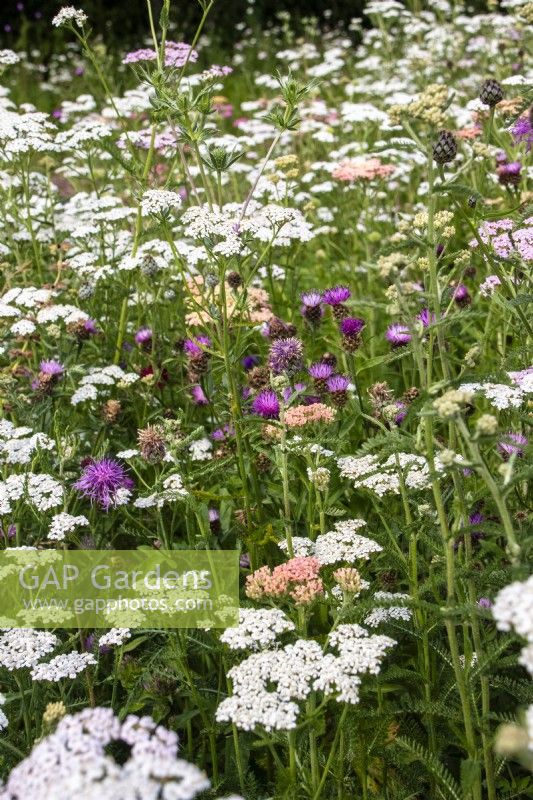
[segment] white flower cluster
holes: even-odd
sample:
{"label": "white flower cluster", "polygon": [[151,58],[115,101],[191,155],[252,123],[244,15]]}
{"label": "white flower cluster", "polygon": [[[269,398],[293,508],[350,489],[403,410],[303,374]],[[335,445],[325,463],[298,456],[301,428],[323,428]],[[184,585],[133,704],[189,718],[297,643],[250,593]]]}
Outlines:
{"label": "white flower cluster", "polygon": [[239,626],[226,629],[219,639],[232,650],[250,649],[255,651],[273,645],[279,635],[287,631],[292,631],[296,628],[294,624],[281,609],[258,609],[240,608],[239,613]]}
{"label": "white flower cluster", "polygon": [[54,515],[50,524],[47,538],[50,540],[59,541],[63,541],[68,533],[80,526],[85,526],[89,524],[88,519],[82,515],[74,516],[62,511],[61,513]]}
{"label": "white flower cluster", "polygon": [[23,499],[40,511],[46,511],[63,503],[64,493],[63,486],[51,476],[45,473],[39,474],[29,472],[18,475],[11,475],[4,481],[0,483],[0,515],[11,513],[13,504]]}
{"label": "white flower cluster", "polygon": [[201,461],[210,460],[212,457],[212,443],[208,438],[204,437],[192,442],[189,447],[189,451],[192,461]]}
{"label": "white flower cluster", "polygon": [[99,647],[112,646],[120,646],[126,641],[131,638],[131,632],[129,628],[113,628],[101,636],[98,641]]}
{"label": "white flower cluster", "polygon": [[152,189],[145,192],[141,199],[141,208],[142,212],[145,216],[152,215],[164,215],[177,208],[181,205],[182,200],[179,194],[173,191],[158,189]]}
{"label": "white flower cluster", "polygon": [[57,682],[64,678],[69,678],[73,679],[90,665],[97,664],[94,655],[90,653],[80,653],[73,651],[72,653],[56,655],[49,663],[39,663],[34,666],[31,672],[32,679],[36,681],[46,681]]}
{"label": "white flower cluster", "polygon": [[381,663],[388,649],[396,644],[394,640],[385,636],[369,635],[365,629],[355,624],[342,624],[330,636],[330,645],[338,650],[339,656],[329,653],[324,656],[322,669],[319,677],[315,683],[315,689],[320,689],[327,695],[336,694],[337,702],[344,702],[354,704],[359,703],[359,687],[361,683],[361,675],[367,673],[375,674],[379,673]]}
{"label": "white flower cluster", "polygon": [[[292,539],[292,548],[295,557],[305,557],[313,555],[315,551],[315,543],[310,538],[306,537],[294,536]],[[284,539],[278,542],[278,546],[284,553],[288,553],[288,547],[287,540]]]}
{"label": "white flower cluster", "polygon": [[[5,713],[1,707],[0,710],[0,731],[4,730],[9,726],[9,721]],[[0,693],[0,706],[2,706],[6,703],[6,698],[4,694]]]}
{"label": "white flower cluster", "polygon": [[77,25],[78,27],[82,27],[89,17],[81,10],[75,8],[72,6],[66,6],[61,8],[52,20],[52,25],[56,27],[60,27],[70,23]]}
{"label": "white flower cluster", "polygon": [[11,671],[17,669],[33,667],[44,657],[54,650],[59,641],[55,635],[47,631],[14,628],[3,632],[0,638],[0,665]]}
{"label": "white flower cluster", "polygon": [[318,536],[316,541],[314,554],[322,564],[334,564],[340,562],[352,563],[358,560],[368,560],[372,554],[382,551],[382,547],[373,540],[360,535],[356,531],[365,526],[366,522],[361,519],[355,519],[336,522],[333,530]]}
{"label": "white flower cluster", "polygon": [[116,385],[121,386],[129,386],[139,380],[137,373],[131,372],[126,372],[116,365],[108,365],[110,366],[89,369],[87,374],[80,380],[79,387],[74,393],[71,398],[71,404],[75,405],[88,400],[94,400],[102,394],[107,392],[109,388]]}
{"label": "white flower cluster", "polygon": [[277,730],[289,730],[295,728],[300,709],[295,701],[305,699],[312,690],[313,682],[318,678],[323,657],[320,645],[313,640],[298,640],[295,644],[291,644],[280,650],[267,650],[253,654],[244,661],[229,670],[228,674],[233,684],[233,695],[221,701],[216,713],[216,719],[220,722],[230,721],[243,730],[253,730],[259,725],[268,731]]}
{"label": "white flower cluster", "polygon": [[184,214],[182,220],[188,235],[204,240],[213,238],[219,242],[214,246],[213,252],[228,256],[247,253],[245,242],[250,236],[264,243],[271,241],[276,246],[288,246],[294,241],[309,242],[313,237],[313,231],[299,210],[275,204],[262,205],[254,201],[249,204],[246,217],[241,220],[242,205],[238,203],[228,203],[221,208],[217,206],[210,208],[206,205],[190,207]]}
{"label": "white flower cluster", "polygon": [[12,423],[6,420],[0,420],[0,463],[15,464],[26,464],[30,462],[38,449],[49,450],[54,449],[55,445],[52,439],[43,433],[32,433],[32,429],[27,427],[17,427]]}
{"label": "white flower cluster", "polygon": [[162,508],[166,503],[175,502],[188,496],[189,492],[184,488],[182,477],[177,473],[173,473],[163,481],[163,490],[159,492],[155,492],[150,495],[138,498],[134,501],[133,505],[138,508],[149,508],[153,507]]}
{"label": "white flower cluster", "polygon": [[508,372],[507,375],[524,393],[533,393],[533,366],[523,370],[514,372]]}
{"label": "white flower cluster", "polygon": [[[391,605],[375,607],[364,620],[365,624],[373,628],[377,627],[381,624],[392,620],[409,622],[412,617],[412,611],[404,606]],[[395,593],[379,591],[374,594],[374,600],[380,602],[393,603],[394,601],[409,600],[409,595],[402,593]]]}
{"label": "white flower cluster", "polygon": [[296,727],[300,708],[297,701],[305,700],[312,691],[321,691],[328,697],[335,697],[337,701],[355,704],[359,701],[360,676],[366,673],[377,674],[388,649],[397,643],[387,636],[371,635],[359,625],[340,625],[330,638],[330,644],[340,654],[324,653],[317,641],[300,639],[282,649],[266,650],[251,655],[247,659],[231,669],[228,674],[233,684],[233,694],[219,705],[216,714],[217,721],[230,721],[243,730],[254,730],[258,725],[268,731],[277,730],[289,730]]}
{"label": "white flower cluster", "polygon": [[0,66],[10,66],[19,63],[20,59],[19,55],[13,51],[9,49],[2,49],[0,52]]}
{"label": "white flower cluster", "polygon": [[514,582],[500,591],[496,597],[492,609],[492,614],[499,630],[512,631],[527,640],[528,646],[522,650],[520,662],[529,672],[533,677],[533,575],[523,582]]}
{"label": "white flower cluster", "polygon": [[518,387],[510,386],[506,384],[485,382],[487,383],[474,383],[464,384],[460,386],[460,390],[474,394],[481,394],[496,408],[500,410],[511,408],[517,408],[521,406],[525,399],[526,392]]}
{"label": "white flower cluster", "polygon": [[[77,714],[65,716],[59,723],[54,733],[40,741],[28,756],[12,770],[0,794],[0,800],[19,800],[23,797],[39,800],[76,797],[80,800],[134,800],[141,797],[145,800],[191,800],[211,786],[205,774],[194,765],[177,758],[178,740],[174,732],[156,724],[151,717],[130,715],[122,723],[109,708],[96,707],[86,709]],[[108,751],[114,742],[123,742],[130,747],[129,758],[123,763],[118,763]]]}
{"label": "white flower cluster", "polygon": [[[396,456],[391,456],[381,464],[375,455],[367,455],[362,457],[345,456],[338,459],[337,463],[342,477],[350,478],[353,482],[354,488],[365,488],[381,497],[389,493],[400,494],[400,478],[396,461]],[[428,462],[424,457],[406,453],[398,453],[397,457],[406,487],[413,490],[421,490],[429,488],[431,483]],[[437,457],[435,461],[435,470],[439,472],[443,471],[443,466]]]}

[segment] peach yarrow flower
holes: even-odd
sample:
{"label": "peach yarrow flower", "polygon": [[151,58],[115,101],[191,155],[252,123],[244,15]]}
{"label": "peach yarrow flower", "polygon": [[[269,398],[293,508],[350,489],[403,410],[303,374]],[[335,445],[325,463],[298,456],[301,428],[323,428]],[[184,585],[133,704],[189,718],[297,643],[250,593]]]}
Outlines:
{"label": "peach yarrow flower", "polygon": [[342,181],[349,182],[359,180],[365,180],[369,181],[378,178],[384,178],[392,174],[395,170],[394,166],[384,164],[377,158],[371,158],[369,159],[346,159],[333,169],[332,173],[332,177]]}

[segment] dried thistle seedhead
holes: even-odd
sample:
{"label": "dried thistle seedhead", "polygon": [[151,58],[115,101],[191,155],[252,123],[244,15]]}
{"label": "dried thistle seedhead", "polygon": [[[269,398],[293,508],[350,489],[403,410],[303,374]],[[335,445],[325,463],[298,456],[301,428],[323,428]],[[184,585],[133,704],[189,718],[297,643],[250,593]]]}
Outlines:
{"label": "dried thistle seedhead", "polygon": [[121,403],[117,400],[113,399],[108,399],[102,407],[101,412],[103,420],[108,424],[114,424],[120,416],[122,409]]}
{"label": "dried thistle seedhead", "polygon": [[153,426],[147,426],[146,428],[139,430],[137,439],[142,458],[149,463],[155,464],[161,462],[165,456],[166,452],[166,447],[164,431],[162,427],[157,425]]}
{"label": "dried thistle seedhead", "polygon": [[368,393],[373,410],[378,411],[393,400],[394,394],[387,382],[377,382],[368,389]]}
{"label": "dried thistle seedhead", "polygon": [[420,393],[418,387],[412,387],[407,389],[403,396],[404,402],[408,403],[408,404],[412,402],[418,397]]}
{"label": "dried thistle seedhead", "polygon": [[297,331],[294,325],[287,323],[276,317],[270,320],[268,325],[269,331],[269,337],[274,340],[293,337]]}
{"label": "dried thistle seedhead", "polygon": [[270,381],[270,373],[268,368],[259,366],[252,369],[248,374],[248,381],[250,388],[259,390],[269,385]]}

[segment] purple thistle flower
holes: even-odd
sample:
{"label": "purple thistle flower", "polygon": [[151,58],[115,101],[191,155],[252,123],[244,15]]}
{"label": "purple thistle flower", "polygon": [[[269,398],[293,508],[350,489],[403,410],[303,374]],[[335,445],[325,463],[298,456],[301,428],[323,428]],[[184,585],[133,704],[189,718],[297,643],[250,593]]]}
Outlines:
{"label": "purple thistle flower", "polygon": [[306,383],[298,382],[291,387],[290,386],[283,389],[282,395],[285,403],[289,403],[291,399],[296,393],[305,391],[306,387]]}
{"label": "purple thistle flower", "polygon": [[210,528],[212,533],[218,533],[221,528],[220,519],[220,515],[217,509],[213,508],[208,508],[208,517]]}
{"label": "purple thistle flower", "polygon": [[129,478],[125,469],[119,462],[111,458],[105,457],[98,460],[93,460],[83,468],[81,476],[73,485],[83,496],[98,504],[107,511],[113,505],[117,505],[121,500],[121,490],[129,490],[134,487],[133,481]]}
{"label": "purple thistle flower", "polygon": [[453,290],[453,298],[458,305],[467,305],[471,303],[471,298],[467,288],[464,284],[460,284]]}
{"label": "purple thistle flower", "polygon": [[489,610],[491,609],[493,604],[492,603],[490,599],[485,597],[481,597],[478,601],[478,606],[483,609]]}
{"label": "purple thistle flower", "polygon": [[276,419],[279,417],[280,405],[278,398],[274,391],[270,390],[263,390],[256,396],[252,404],[252,408],[255,413],[267,419]]}
{"label": "purple thistle flower", "polygon": [[229,438],[233,437],[235,434],[235,430],[232,426],[228,425],[224,425],[223,427],[216,430],[212,432],[211,437],[214,441],[224,441]]}
{"label": "purple thistle flower", "polygon": [[343,375],[337,374],[329,378],[326,385],[331,397],[331,402],[338,407],[343,407],[346,403],[348,398],[347,394],[347,390],[350,384],[349,379]]}
{"label": "purple thistle flower", "polygon": [[350,384],[349,379],[345,376],[339,374],[333,376],[328,379],[327,384],[328,390],[333,393],[336,392],[345,392],[348,388]]}
{"label": "purple thistle flower", "polygon": [[301,341],[294,337],[283,339],[277,339],[272,343],[269,356],[269,366],[273,373],[277,375],[286,372],[289,376],[297,373],[302,367],[302,362],[303,346]]}
{"label": "purple thistle flower", "polygon": [[394,323],[389,326],[385,334],[387,339],[393,347],[398,347],[407,345],[411,340],[412,337],[407,326],[398,323]]}
{"label": "purple thistle flower", "polygon": [[141,346],[146,346],[151,342],[152,338],[152,331],[149,327],[140,328],[136,333],[134,338],[136,343]]}
{"label": "purple thistle flower", "polygon": [[260,360],[259,356],[255,355],[250,355],[244,357],[241,361],[243,368],[247,371],[251,370],[255,365],[259,364]]}
{"label": "purple thistle flower", "polygon": [[323,316],[322,299],[321,293],[316,290],[312,290],[301,294],[301,298],[303,305],[301,309],[302,315],[313,325],[318,324]]}
{"label": "purple thistle flower", "polygon": [[533,143],[533,128],[529,114],[519,117],[516,121],[511,130],[512,135],[516,143],[526,142],[526,151],[530,151]]}
{"label": "purple thistle flower", "polygon": [[351,296],[351,291],[346,287],[340,285],[324,291],[322,298],[323,302],[328,305],[335,306],[346,302]]}
{"label": "purple thistle flower", "polygon": [[498,180],[500,184],[517,186],[520,182],[522,165],[520,161],[515,161],[499,166],[497,169]]}
{"label": "purple thistle flower", "polygon": [[503,440],[498,443],[498,449],[500,453],[506,460],[515,454],[520,458],[523,454],[523,450],[528,444],[528,440],[522,433],[508,432]]}
{"label": "purple thistle flower", "polygon": [[91,335],[96,335],[98,332],[97,324],[93,319],[89,318],[84,321],[84,329],[88,336]]}
{"label": "purple thistle flower", "polygon": [[402,401],[396,401],[395,405],[397,409],[397,413],[394,418],[395,424],[399,426],[403,421],[407,415],[408,408],[406,404]]}
{"label": "purple thistle flower", "polygon": [[322,300],[322,296],[320,292],[316,290],[311,290],[301,294],[301,300],[306,308],[316,308],[321,304]]}
{"label": "purple thistle flower", "polygon": [[64,367],[61,363],[56,360],[44,360],[40,362],[40,374],[44,376],[48,376],[54,378],[59,378],[64,372]]}
{"label": "purple thistle flower", "polygon": [[204,355],[204,347],[211,347],[211,341],[208,336],[200,335],[198,337],[186,339],[183,344],[183,350],[189,357],[193,358]]}
{"label": "purple thistle flower", "polygon": [[424,328],[429,327],[429,325],[435,322],[436,318],[435,314],[431,312],[426,307],[417,315],[417,319],[421,322]]}
{"label": "purple thistle flower", "polygon": [[308,371],[312,378],[316,380],[326,380],[332,376],[333,372],[333,367],[329,364],[323,362],[319,362],[314,364],[310,367]]}
{"label": "purple thistle flower", "polygon": [[363,320],[359,318],[347,317],[340,322],[340,330],[342,335],[350,338],[359,336],[360,333],[364,327],[365,324]]}
{"label": "purple thistle flower", "polygon": [[199,384],[196,384],[191,387],[190,392],[193,402],[197,405],[207,405],[209,401],[204,392],[202,388]]}

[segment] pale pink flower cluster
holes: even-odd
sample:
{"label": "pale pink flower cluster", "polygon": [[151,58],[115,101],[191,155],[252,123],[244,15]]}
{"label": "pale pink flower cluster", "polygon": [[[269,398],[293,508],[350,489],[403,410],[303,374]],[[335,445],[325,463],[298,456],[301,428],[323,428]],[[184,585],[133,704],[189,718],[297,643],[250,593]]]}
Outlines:
{"label": "pale pink flower cluster", "polygon": [[285,422],[288,427],[302,427],[308,424],[321,422],[329,424],[334,421],[336,414],[336,410],[322,403],[316,403],[309,405],[299,405],[286,410],[284,418]]}
{"label": "pale pink flower cluster", "polygon": [[378,178],[384,178],[392,174],[395,170],[394,166],[383,164],[377,157],[364,160],[350,159],[346,159],[333,169],[332,173],[332,177],[342,181],[349,182],[359,180],[364,180],[369,181]]}
{"label": "pale pink flower cluster", "polygon": [[[479,227],[479,235],[484,244],[490,245],[498,256],[503,259],[509,259],[513,254],[517,254],[525,261],[533,261],[533,217],[529,217],[522,222],[523,227],[515,228],[515,223],[509,218],[493,221],[486,221]],[[469,243],[473,247],[477,247],[479,242],[475,239]]]}
{"label": "pale pink flower cluster", "polygon": [[271,570],[268,566],[262,567],[247,577],[246,584],[246,595],[252,599],[257,600],[267,597],[290,597],[299,605],[306,605],[310,603],[319,595],[323,594],[324,588],[319,574],[320,562],[315,557],[295,557]]}
{"label": "pale pink flower cluster", "polygon": [[[168,41],[165,47],[165,56],[164,60],[165,66],[181,68],[188,62],[195,62],[198,57],[198,53],[185,43]],[[123,60],[122,64],[132,64],[147,61],[155,61],[157,57],[155,50],[151,48],[143,48],[127,53]]]}

